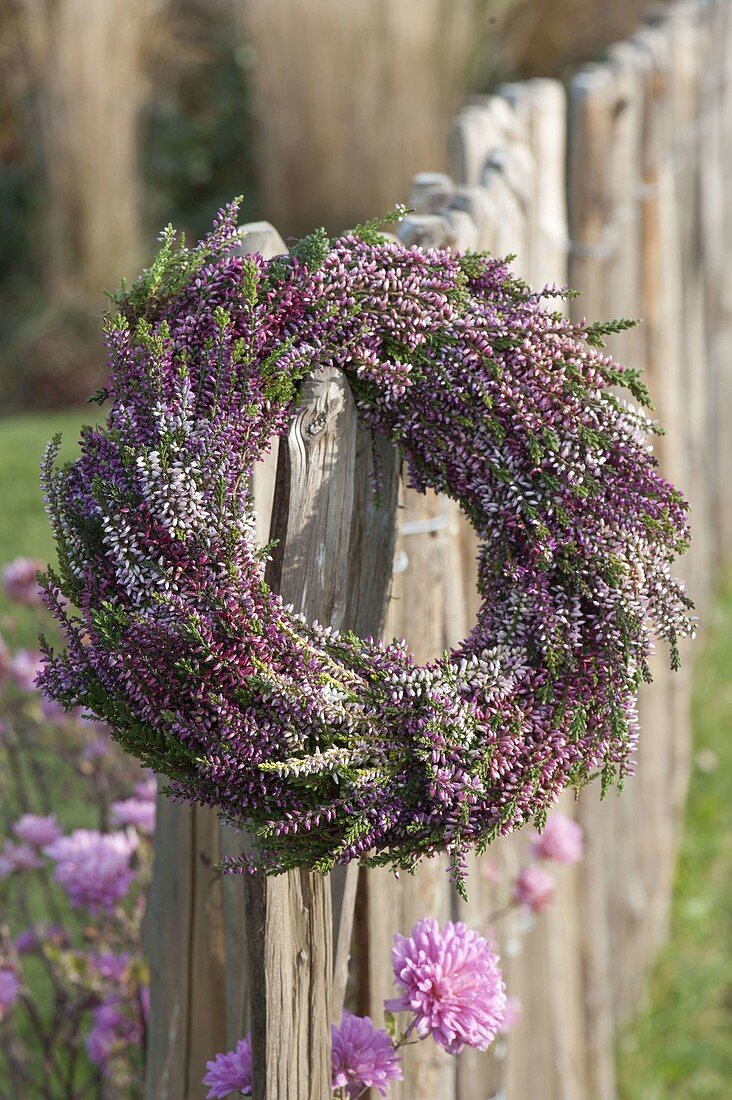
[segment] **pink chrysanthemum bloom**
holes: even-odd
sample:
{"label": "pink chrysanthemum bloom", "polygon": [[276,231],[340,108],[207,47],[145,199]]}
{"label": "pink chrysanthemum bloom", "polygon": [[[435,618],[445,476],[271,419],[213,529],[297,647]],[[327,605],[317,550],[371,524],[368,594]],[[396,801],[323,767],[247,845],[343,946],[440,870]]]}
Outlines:
{"label": "pink chrysanthemum bloom", "polygon": [[62,832],[55,814],[44,816],[24,813],[12,827],[13,831],[20,841],[37,848],[43,847],[51,844],[59,838]]}
{"label": "pink chrysanthemum bloom", "polygon": [[389,1082],[402,1079],[400,1059],[388,1034],[384,1029],[376,1029],[370,1017],[359,1017],[345,1011],[339,1027],[331,1025],[332,1051],[332,1089],[344,1089],[348,1098],[358,1097],[366,1088],[373,1088],[382,1096],[386,1096]]}
{"label": "pink chrysanthemum bloom", "polygon": [[42,594],[36,578],[37,573],[45,569],[45,563],[39,559],[34,559],[23,557],[18,557],[7,565],[3,572],[3,578],[5,591],[8,598],[16,602],[27,605],[42,606]]}
{"label": "pink chrysanthemum bloom", "polygon": [[238,1042],[235,1049],[229,1052],[217,1054],[213,1060],[206,1063],[207,1071],[202,1083],[210,1088],[206,1100],[220,1100],[235,1092],[244,1095],[251,1095],[252,1087],[252,1056],[251,1033]]}
{"label": "pink chrysanthemum bloom", "polygon": [[20,983],[19,978],[14,968],[7,964],[0,962],[0,1022],[8,1017],[20,995]]}
{"label": "pink chrysanthemum bloom", "polygon": [[574,864],[582,859],[584,846],[582,827],[570,818],[560,813],[554,813],[547,821],[542,833],[533,835],[530,846],[532,854],[537,858],[565,864]]}
{"label": "pink chrysanthemum bloom", "polygon": [[11,873],[38,869],[44,866],[43,861],[39,856],[37,850],[28,843],[16,843],[7,840],[0,855],[0,878],[8,877]]}
{"label": "pink chrysanthemum bloom", "polygon": [[104,834],[98,831],[79,829],[67,837],[63,837],[44,849],[47,855],[56,862],[55,878],[66,892],[73,906],[83,906],[93,913],[112,910],[115,904],[125,896],[136,874],[128,865],[139,839],[133,831]]}
{"label": "pink chrysanthemum bloom", "polygon": [[155,829],[156,809],[155,801],[131,797],[124,800],[111,803],[111,814],[112,822],[117,826],[133,826],[147,835],[152,835]]}
{"label": "pink chrysanthemum bloom", "polygon": [[502,1024],[499,1029],[499,1035],[506,1036],[519,1023],[522,1015],[522,1003],[520,998],[513,996],[507,999],[505,1012]]}
{"label": "pink chrysanthemum bloom", "polygon": [[390,1011],[411,1011],[414,1015],[414,1026],[420,1039],[430,1035],[451,1054],[458,1054],[466,1044],[484,1051],[495,1038],[505,1013],[506,993],[497,956],[483,937],[460,922],[447,922],[443,931],[435,919],[427,918],[416,923],[409,937],[395,935],[392,962],[396,982],[403,990],[402,996],[384,1003]]}
{"label": "pink chrysanthemum bloom", "polygon": [[521,869],[513,886],[513,898],[516,903],[535,913],[540,913],[550,904],[554,896],[555,886],[554,876],[539,864],[530,864]]}

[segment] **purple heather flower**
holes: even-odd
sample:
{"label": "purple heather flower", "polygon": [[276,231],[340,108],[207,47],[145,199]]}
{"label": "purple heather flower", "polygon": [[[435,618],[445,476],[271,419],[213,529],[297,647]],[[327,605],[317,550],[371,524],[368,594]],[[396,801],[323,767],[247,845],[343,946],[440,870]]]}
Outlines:
{"label": "purple heather flower", "polygon": [[25,649],[21,649],[14,654],[9,665],[9,676],[18,688],[26,692],[34,692],[36,685],[36,678],[43,668],[42,658],[40,653]]}
{"label": "purple heather flower", "polygon": [[521,869],[514,883],[512,894],[514,902],[535,913],[539,913],[546,909],[553,899],[555,888],[555,880],[551,873],[538,864],[529,864]]}
{"label": "purple heather flower", "polygon": [[496,1037],[505,1013],[506,994],[497,956],[486,939],[460,922],[448,921],[442,931],[435,919],[427,918],[416,922],[409,937],[395,935],[392,962],[396,984],[403,990],[400,996],[384,1003],[390,1011],[407,1011],[413,1013],[416,1033],[421,1039],[430,1035],[450,1053],[458,1054],[466,1044],[484,1051]]}
{"label": "purple heather flower", "polygon": [[206,1100],[220,1100],[234,1093],[250,1095],[252,1091],[252,1055],[251,1034],[237,1043],[235,1049],[229,1052],[217,1054],[214,1059],[206,1063],[207,1071],[202,1083],[210,1088]]}
{"label": "purple heather flower", "polygon": [[56,864],[55,877],[69,897],[73,907],[86,907],[90,913],[109,912],[126,895],[136,873],[130,868],[130,859],[139,841],[133,830],[105,834],[95,830],[79,829],[48,846],[44,851]]}
{"label": "purple heather flower", "polygon": [[42,605],[42,591],[36,578],[37,572],[45,570],[45,564],[42,560],[23,557],[18,557],[3,569],[3,580],[6,594],[8,598],[16,602],[27,605]]}
{"label": "purple heather flower", "polygon": [[23,814],[12,827],[13,831],[20,841],[37,848],[51,844],[61,836],[61,832],[56,815],[41,816],[32,814]]}
{"label": "purple heather flower", "polygon": [[386,1096],[389,1082],[402,1079],[400,1058],[391,1039],[385,1030],[376,1028],[369,1017],[359,1017],[345,1011],[339,1028],[331,1024],[332,1054],[332,1088],[345,1089],[349,1098],[356,1098],[367,1088],[373,1088],[382,1096]]}
{"label": "purple heather flower", "polygon": [[582,859],[584,845],[582,828],[579,824],[561,813],[554,813],[549,818],[542,833],[534,835],[531,840],[531,852],[536,857],[545,860],[549,860],[563,864],[574,864]]}
{"label": "purple heather flower", "polygon": [[17,843],[7,840],[0,855],[0,878],[6,877],[12,873],[38,869],[44,865],[35,847],[23,842]]}
{"label": "purple heather flower", "polygon": [[17,973],[14,968],[7,963],[0,961],[0,1023],[9,1016],[20,995],[20,981]]}

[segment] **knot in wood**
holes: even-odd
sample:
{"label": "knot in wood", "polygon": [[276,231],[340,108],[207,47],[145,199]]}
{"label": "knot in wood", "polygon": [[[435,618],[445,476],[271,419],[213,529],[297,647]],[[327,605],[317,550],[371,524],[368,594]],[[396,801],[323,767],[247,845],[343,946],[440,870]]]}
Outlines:
{"label": "knot in wood", "polygon": [[306,429],[308,436],[315,436],[324,431],[327,424],[327,416],[325,412],[321,412],[316,414]]}

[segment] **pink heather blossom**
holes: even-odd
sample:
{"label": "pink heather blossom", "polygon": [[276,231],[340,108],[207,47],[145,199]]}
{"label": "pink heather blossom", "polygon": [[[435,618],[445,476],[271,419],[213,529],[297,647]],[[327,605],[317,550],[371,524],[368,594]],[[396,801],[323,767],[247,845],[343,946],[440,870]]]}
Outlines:
{"label": "pink heather blossom", "polygon": [[395,935],[392,962],[396,983],[404,990],[399,997],[384,1003],[390,1011],[411,1011],[414,1015],[414,1026],[420,1039],[430,1035],[450,1053],[458,1054],[466,1044],[484,1051],[496,1037],[505,1013],[506,994],[497,956],[483,937],[460,922],[447,922],[443,931],[435,919],[427,918],[416,923],[409,937]]}
{"label": "pink heather blossom", "polygon": [[13,873],[43,868],[43,861],[34,847],[25,843],[15,843],[7,840],[0,855],[0,879],[4,878]]}
{"label": "pink heather blossom", "polygon": [[513,898],[516,903],[535,913],[540,913],[550,904],[554,896],[555,886],[554,876],[539,864],[530,864],[521,869],[514,884],[513,893]]}
{"label": "pink heather blossom", "polygon": [[513,996],[507,999],[505,1012],[502,1024],[499,1029],[499,1035],[506,1036],[519,1023],[522,1015],[522,1003],[520,998]]}
{"label": "pink heather blossom", "polygon": [[375,1028],[369,1017],[360,1017],[344,1012],[340,1027],[331,1026],[332,1049],[332,1088],[345,1089],[347,1098],[356,1098],[365,1088],[373,1088],[382,1096],[386,1096],[389,1081],[402,1079],[400,1060],[391,1039],[385,1030]]}
{"label": "pink heather blossom", "polygon": [[35,691],[35,683],[36,677],[43,667],[41,653],[25,649],[21,649],[15,653],[10,662],[8,670],[10,678],[20,690],[27,692]]}
{"label": "pink heather blossom", "polygon": [[131,797],[131,798],[111,803],[111,814],[112,822],[118,826],[133,826],[148,835],[152,835],[155,829],[156,803],[150,800]]}
{"label": "pink heather blossom", "polygon": [[45,569],[45,563],[39,559],[19,557],[6,566],[3,572],[3,578],[6,595],[12,600],[21,604],[41,606],[43,601],[41,591],[36,578],[37,573]]}
{"label": "pink heather blossom", "polygon": [[534,835],[531,841],[531,851],[534,856],[540,859],[553,861],[563,864],[572,864],[581,860],[584,846],[582,829],[580,825],[567,816],[560,813],[554,813],[548,820],[542,833]]}
{"label": "pink heather blossom", "polygon": [[91,913],[102,911],[110,912],[126,894],[136,874],[128,865],[139,840],[133,831],[121,831],[105,834],[95,830],[78,829],[67,837],[62,837],[45,849],[46,854],[56,862],[55,876],[75,907],[84,906]]}
{"label": "pink heather blossom", "polygon": [[236,1048],[230,1052],[217,1054],[213,1060],[206,1063],[207,1071],[202,1083],[210,1088],[206,1100],[220,1100],[235,1092],[245,1095],[250,1095],[252,1091],[252,1056],[251,1033],[237,1043]]}
{"label": "pink heather blossom", "polygon": [[20,994],[20,982],[17,974],[14,968],[7,964],[0,962],[0,1023],[9,1016]]}
{"label": "pink heather blossom", "polygon": [[41,816],[32,814],[24,814],[12,827],[14,833],[22,842],[37,848],[43,847],[52,843],[60,837],[62,832],[58,824],[56,815]]}

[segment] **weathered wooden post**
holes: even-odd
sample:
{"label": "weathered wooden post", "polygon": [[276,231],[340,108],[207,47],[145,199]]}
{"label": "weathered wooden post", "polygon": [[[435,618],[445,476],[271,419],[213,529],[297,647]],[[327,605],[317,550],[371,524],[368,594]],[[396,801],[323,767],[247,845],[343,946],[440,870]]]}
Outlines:
{"label": "weathered wooden post", "polygon": [[[145,946],[152,965],[153,1011],[146,1083],[146,1100],[200,1100],[205,1060],[242,1037],[248,1015],[253,1030],[255,1091],[260,1100],[323,1100],[331,1095],[329,1030],[333,976],[332,910],[337,913],[341,937],[335,999],[343,1000],[357,868],[328,877],[301,871],[269,879],[261,875],[226,880],[222,915],[221,878],[211,861],[242,848],[242,838],[227,828],[221,841],[215,817],[199,808],[178,807],[160,799],[161,828],[156,843],[156,867]],[[270,584],[312,620],[375,635],[380,627],[391,577],[398,470],[396,452],[386,441],[375,440],[357,423],[354,401],[344,375],[329,368],[303,383],[298,412],[280,449],[270,535],[279,541],[267,576]],[[282,240],[266,222],[243,227],[242,250],[275,255]],[[378,502],[371,482],[374,455],[379,466],[381,482]]]}

